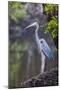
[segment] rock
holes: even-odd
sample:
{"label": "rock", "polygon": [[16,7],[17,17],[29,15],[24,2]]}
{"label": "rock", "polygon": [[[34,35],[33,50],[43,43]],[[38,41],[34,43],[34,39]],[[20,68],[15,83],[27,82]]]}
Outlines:
{"label": "rock", "polygon": [[30,87],[37,87],[50,86],[57,86],[58,84],[58,69],[57,68],[53,68],[52,70],[42,73],[44,74],[39,74],[39,75],[30,79],[23,83],[21,87],[25,88]]}

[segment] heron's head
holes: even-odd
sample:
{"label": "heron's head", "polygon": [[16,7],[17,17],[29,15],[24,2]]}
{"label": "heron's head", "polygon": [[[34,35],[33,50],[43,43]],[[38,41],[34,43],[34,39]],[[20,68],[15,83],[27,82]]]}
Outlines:
{"label": "heron's head", "polygon": [[53,53],[46,41],[44,39],[40,39],[40,48],[41,50],[48,59],[50,60],[55,59],[53,57]]}
{"label": "heron's head", "polygon": [[38,22],[33,22],[35,23],[32,23],[25,28],[25,29],[35,26],[39,26]]}

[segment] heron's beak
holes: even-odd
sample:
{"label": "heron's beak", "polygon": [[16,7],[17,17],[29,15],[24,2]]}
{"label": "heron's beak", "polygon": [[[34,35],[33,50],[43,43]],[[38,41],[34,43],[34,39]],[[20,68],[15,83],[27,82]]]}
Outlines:
{"label": "heron's beak", "polygon": [[35,22],[31,24],[26,27],[25,29],[29,28],[33,26],[35,26],[39,23]]}
{"label": "heron's beak", "polygon": [[54,59],[52,50],[50,48],[46,42],[45,42],[43,46],[42,44],[42,50],[43,52],[49,60],[50,60]]}

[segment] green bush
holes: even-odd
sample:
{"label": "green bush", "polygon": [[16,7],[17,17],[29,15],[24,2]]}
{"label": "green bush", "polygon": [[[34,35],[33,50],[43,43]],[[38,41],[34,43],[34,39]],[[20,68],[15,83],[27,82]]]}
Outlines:
{"label": "green bush", "polygon": [[9,8],[9,16],[11,19],[16,21],[20,18],[21,19],[25,17],[26,17],[27,14],[24,8],[24,4],[19,2],[9,2],[8,6]]}
{"label": "green bush", "polygon": [[44,7],[44,11],[48,18],[45,29],[46,34],[47,32],[51,32],[50,33],[54,40],[55,39],[56,39],[58,35],[58,14],[57,16],[58,10],[58,5],[54,4],[45,4]]}
{"label": "green bush", "polygon": [[24,7],[22,3],[18,2],[10,1],[8,3],[8,7],[12,9],[22,9]]}
{"label": "green bush", "polygon": [[44,10],[48,15],[48,13],[52,13],[55,9],[56,12],[58,8],[58,5],[54,4],[44,4]]}
{"label": "green bush", "polygon": [[53,39],[57,37],[58,35],[58,21],[57,17],[53,17],[55,16],[51,17],[51,19],[46,25],[45,32],[47,32],[45,33],[50,32],[53,38]]}

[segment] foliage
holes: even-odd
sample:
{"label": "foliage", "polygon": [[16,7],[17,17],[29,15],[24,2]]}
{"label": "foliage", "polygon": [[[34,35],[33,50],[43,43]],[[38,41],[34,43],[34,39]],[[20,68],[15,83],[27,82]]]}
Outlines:
{"label": "foliage", "polygon": [[50,32],[53,38],[53,39],[57,37],[58,33],[58,24],[57,17],[53,17],[55,16],[51,17],[51,19],[47,24],[45,30],[45,32]]}
{"label": "foliage", "polygon": [[52,13],[53,11],[58,9],[58,6],[55,4],[45,4],[44,6],[44,10],[48,15],[48,13]]}
{"label": "foliage", "polygon": [[14,20],[15,21],[16,21],[20,18],[21,19],[25,17],[26,17],[27,14],[25,10],[24,9],[24,4],[19,2],[9,2],[8,7],[9,7],[9,11],[10,13],[9,14],[10,18]]}
{"label": "foliage", "polygon": [[24,7],[23,4],[19,3],[21,2],[16,2],[12,1],[11,3],[9,0],[9,5],[8,3],[9,8],[16,9],[22,9]]}
{"label": "foliage", "polygon": [[22,68],[21,70],[22,57],[24,57],[24,54],[26,50],[26,45],[22,42],[23,43],[16,42],[12,44],[10,42],[9,45],[9,81],[10,85],[9,83],[10,87],[14,87],[17,86],[18,82],[17,84],[18,80],[18,76],[19,70],[21,73]]}
{"label": "foliage", "polygon": [[[18,72],[22,70],[21,68],[22,58],[23,57],[26,50],[26,47],[24,43],[20,43],[16,41],[17,42],[13,43],[9,42],[9,83],[10,87],[14,87],[18,85],[16,85],[18,78]],[[15,21],[16,24],[16,20],[17,21],[21,19],[24,19],[26,16],[27,15],[25,9],[24,8],[24,4],[20,2],[9,1],[8,5],[9,13],[9,20],[11,20]],[[19,29],[20,31],[20,25],[19,28],[16,26],[17,31]],[[12,24],[12,26],[13,26],[13,25]]]}
{"label": "foliage", "polygon": [[[53,37],[53,39],[57,38],[58,35],[58,15],[57,15],[58,6],[53,4],[45,4],[45,6],[44,6],[44,10],[48,17],[50,17],[48,18],[49,20],[47,21],[46,28],[45,28],[45,32],[47,33],[47,32],[50,32],[51,36]],[[50,19],[49,18],[50,18]]]}

